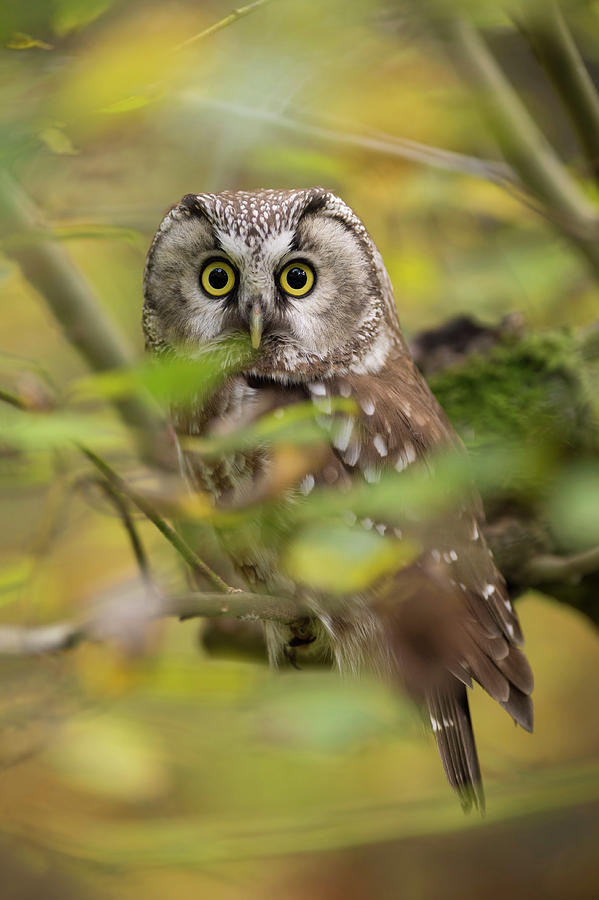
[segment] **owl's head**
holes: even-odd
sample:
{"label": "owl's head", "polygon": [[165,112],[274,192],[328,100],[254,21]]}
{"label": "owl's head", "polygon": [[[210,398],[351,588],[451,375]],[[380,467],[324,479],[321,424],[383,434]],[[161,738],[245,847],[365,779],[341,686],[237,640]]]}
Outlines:
{"label": "owl's head", "polygon": [[378,251],[361,221],[343,201],[326,190],[315,188],[310,190],[241,192],[187,195],[165,216],[148,253],[144,284],[144,327],[149,348],[175,347],[186,352],[241,330],[248,332],[257,351],[252,373],[292,381],[352,370],[365,373],[378,371],[391,349],[402,345],[390,283]]}

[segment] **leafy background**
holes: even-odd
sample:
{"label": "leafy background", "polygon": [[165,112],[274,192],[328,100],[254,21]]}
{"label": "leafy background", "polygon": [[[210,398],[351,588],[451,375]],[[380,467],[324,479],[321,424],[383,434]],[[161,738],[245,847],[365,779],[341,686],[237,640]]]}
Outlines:
{"label": "leafy background", "polygon": [[[412,708],[372,682],[342,683],[326,672],[271,674],[260,664],[209,658],[198,646],[197,622],[156,622],[140,640],[85,644],[58,656],[2,658],[0,851],[6,898],[209,897],[500,897],[596,897],[598,888],[599,721],[597,712],[598,642],[596,630],[582,615],[545,595],[529,593],[518,604],[535,675],[536,732],[531,738],[478,690],[471,701],[488,796],[487,818],[464,817],[445,784],[432,740]],[[464,312],[492,325],[510,312],[521,313],[531,331],[588,325],[597,315],[597,284],[577,249],[516,195],[485,179],[401,159],[348,139],[346,135],[403,137],[461,153],[499,158],[473,100],[477,86],[461,81],[431,25],[438,7],[366,2],[272,0],[226,26],[191,41],[231,11],[222,3],[89,0],[31,1],[3,6],[0,98],[2,162],[41,211],[55,241],[77,265],[136,354],[141,355],[141,277],[146,249],[164,210],[188,191],[323,184],[341,194],[363,217],[386,259],[407,336]],[[72,434],[119,456],[129,441],[108,406],[82,398],[71,409],[67,424],[57,415],[1,458],[0,601],[3,621],[31,625],[74,617],[101,595],[124,599],[136,589],[137,569],[119,522],[97,492],[71,490],[84,465],[65,445]],[[2,299],[1,366],[3,379],[34,399],[52,387],[65,401],[80,395],[88,370],[35,290],[12,261],[10,221],[0,262]],[[567,164],[579,161],[567,123],[522,39],[495,3],[468,3],[467,13],[485,29],[496,54]],[[151,526],[138,521],[156,576],[171,589],[185,585],[175,555]],[[599,4],[575,3],[567,13],[592,69],[598,56]],[[22,426],[5,411],[11,436]],[[336,132],[335,140],[313,132],[316,126]]]}

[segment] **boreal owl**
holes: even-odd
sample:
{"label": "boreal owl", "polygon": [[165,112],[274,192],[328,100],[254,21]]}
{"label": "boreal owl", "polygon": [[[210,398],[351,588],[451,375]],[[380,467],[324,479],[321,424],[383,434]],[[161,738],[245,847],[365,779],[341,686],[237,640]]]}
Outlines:
{"label": "boreal owl", "polygon": [[[359,481],[376,482],[386,470],[429,466],[436,451],[462,445],[413,362],[399,325],[391,284],[380,254],[362,222],[341,199],[323,188],[187,195],[165,216],[150,247],[145,274],[144,329],[149,350],[189,354],[238,331],[249,333],[255,353],[247,368],[228,377],[205,405],[174,414],[175,429],[182,435],[219,435],[253,421],[266,412],[302,401],[313,401],[328,437],[325,450],[281,500],[295,504],[319,485],[344,489]],[[482,534],[480,501],[473,492],[425,526],[412,523],[420,551],[414,560],[361,593],[346,597],[332,609],[323,593],[300,590],[312,613],[293,623],[265,625],[271,662],[327,657],[343,671],[375,670],[404,687],[427,710],[447,778],[466,807],[485,804],[466,691],[475,680],[527,730],[532,730],[532,673],[520,646],[523,640],[519,622]],[[265,446],[205,460],[192,450],[180,453],[185,474],[193,487],[211,492],[216,504],[241,503],[268,476],[271,454]],[[280,564],[277,547],[259,530],[227,544],[232,560],[251,588],[281,596],[299,591]],[[353,527],[398,533],[392,522],[364,516]],[[354,401],[340,412],[334,397]]]}

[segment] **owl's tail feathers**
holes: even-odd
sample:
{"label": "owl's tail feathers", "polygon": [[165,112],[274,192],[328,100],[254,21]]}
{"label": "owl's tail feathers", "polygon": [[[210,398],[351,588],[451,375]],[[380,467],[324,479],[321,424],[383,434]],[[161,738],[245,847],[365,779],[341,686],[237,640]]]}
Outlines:
{"label": "owl's tail feathers", "polygon": [[445,773],[450,784],[456,790],[465,813],[474,806],[484,813],[485,807],[485,800],[476,746],[471,721],[466,687],[455,678],[426,694],[430,720]]}

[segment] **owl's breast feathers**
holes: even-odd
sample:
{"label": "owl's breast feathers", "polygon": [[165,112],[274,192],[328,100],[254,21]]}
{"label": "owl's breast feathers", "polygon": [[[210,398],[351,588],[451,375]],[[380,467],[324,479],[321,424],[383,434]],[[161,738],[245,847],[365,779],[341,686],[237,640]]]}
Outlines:
{"label": "owl's breast feathers", "polygon": [[[419,700],[426,702],[447,778],[458,791],[465,806],[484,803],[465,689],[475,679],[524,729],[532,730],[532,672],[519,646],[523,641],[519,622],[481,531],[482,512],[479,498],[472,492],[452,509],[421,523],[408,523],[423,551],[414,562],[372,588],[365,600],[369,612],[377,620],[394,676]],[[283,405],[311,397],[330,436],[330,449],[304,477],[299,489],[307,493],[316,485],[340,485],[358,479],[376,483],[385,470],[401,471],[414,463],[427,461],[434,449],[461,447],[460,441],[411,359],[403,354],[388,362],[376,375],[348,373],[290,389],[272,382],[259,389],[241,378],[222,391],[195,430],[223,429]],[[229,474],[228,490],[245,467],[250,476],[261,468],[260,457],[250,455]],[[334,396],[354,399],[355,413],[335,411],[330,401]],[[396,523],[363,518],[361,526],[391,533]],[[196,468],[196,480],[207,482]],[[181,430],[189,430],[189,423],[180,423]]]}

